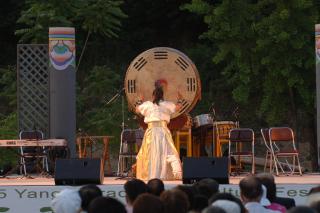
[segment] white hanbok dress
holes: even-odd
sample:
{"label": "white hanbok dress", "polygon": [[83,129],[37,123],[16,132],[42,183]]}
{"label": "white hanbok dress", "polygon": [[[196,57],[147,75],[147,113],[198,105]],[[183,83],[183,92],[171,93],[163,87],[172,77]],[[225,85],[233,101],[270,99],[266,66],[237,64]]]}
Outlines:
{"label": "white hanbok dress", "polygon": [[137,108],[144,117],[144,122],[148,124],[148,127],[145,133],[141,147],[137,156],[137,166],[136,175],[138,179],[147,180],[158,178],[164,180],[182,179],[182,173],[181,162],[177,151],[174,145],[171,133],[167,126],[170,121],[170,115],[174,113],[176,107],[174,103],[166,101],[160,101],[158,105],[150,101],[146,101]]}

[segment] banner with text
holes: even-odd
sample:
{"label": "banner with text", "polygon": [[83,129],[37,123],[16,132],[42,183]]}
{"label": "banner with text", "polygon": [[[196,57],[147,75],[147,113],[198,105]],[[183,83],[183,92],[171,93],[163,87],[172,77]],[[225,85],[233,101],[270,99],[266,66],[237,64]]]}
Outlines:
{"label": "banner with text", "polygon": [[[17,213],[23,212],[34,213],[45,212],[52,213],[51,204],[52,199],[62,190],[66,188],[72,188],[72,186],[0,186],[0,212]],[[287,197],[294,198],[298,206],[304,204],[308,193],[311,188],[318,185],[308,184],[307,185],[301,184],[302,185],[297,184],[293,185],[285,184],[279,184],[277,187],[277,195],[281,197]],[[123,185],[100,185],[101,190],[103,191],[103,195],[113,197],[118,199],[124,203],[125,201],[125,194],[124,190]],[[227,192],[239,197],[240,193],[238,185],[233,185],[220,185],[220,192]],[[169,189],[174,187],[177,185],[171,184],[167,184],[165,189]]]}

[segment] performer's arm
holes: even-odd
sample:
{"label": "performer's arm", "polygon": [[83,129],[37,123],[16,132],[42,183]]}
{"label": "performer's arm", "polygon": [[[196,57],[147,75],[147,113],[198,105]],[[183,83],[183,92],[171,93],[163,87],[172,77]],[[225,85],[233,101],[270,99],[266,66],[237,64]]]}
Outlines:
{"label": "performer's arm", "polygon": [[178,101],[175,105],[176,105],[175,110],[175,111],[179,111],[182,107],[182,103]]}
{"label": "performer's arm", "polygon": [[143,95],[140,94],[139,97],[139,99],[137,103],[138,104],[135,109],[136,113],[140,113],[141,115],[141,112],[139,108],[139,107],[143,102],[144,98]]}
{"label": "performer's arm", "polygon": [[178,103],[177,101],[175,111],[179,111],[182,107],[183,105],[182,104],[182,100],[183,98],[180,92],[178,92]]}

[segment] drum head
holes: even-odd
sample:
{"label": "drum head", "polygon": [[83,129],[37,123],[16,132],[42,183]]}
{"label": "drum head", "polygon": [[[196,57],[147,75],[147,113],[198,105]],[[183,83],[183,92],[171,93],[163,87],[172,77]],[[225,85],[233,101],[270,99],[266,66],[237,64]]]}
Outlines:
{"label": "drum head", "polygon": [[164,99],[172,102],[177,103],[178,99],[178,93],[180,93],[183,98],[182,103],[183,106],[180,111],[173,114],[172,119],[182,114],[191,111],[201,96],[201,85],[198,72],[194,64],[186,55],[179,51],[168,47],[156,47],[146,51],[137,56],[131,63],[127,70],[125,78],[125,89],[126,95],[130,109],[134,109],[137,104],[140,94],[143,96],[145,101],[148,100],[152,101],[152,91],[154,90],[156,81],[164,83]]}

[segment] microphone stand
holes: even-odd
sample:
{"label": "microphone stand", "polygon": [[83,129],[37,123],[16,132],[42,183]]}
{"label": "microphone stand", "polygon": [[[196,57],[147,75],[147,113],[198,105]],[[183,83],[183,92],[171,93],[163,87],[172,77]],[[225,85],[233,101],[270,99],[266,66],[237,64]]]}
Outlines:
{"label": "microphone stand", "polygon": [[124,95],[123,97],[122,93],[125,89],[123,86],[122,88],[118,90],[116,94],[108,101],[107,102],[106,104],[107,106],[114,102],[119,96],[122,96],[121,101],[122,117],[122,123],[121,125],[122,131],[125,129],[124,116],[125,118],[124,113]]}
{"label": "microphone stand", "polygon": [[214,137],[216,137],[215,130],[215,124],[216,116],[216,112],[214,107],[215,103],[213,102],[210,107],[209,109],[210,115],[211,113],[212,123],[212,144],[211,155],[214,156],[214,151],[216,147],[215,146],[215,142],[216,138]]}
{"label": "microphone stand", "polygon": [[122,117],[121,132],[119,156],[118,163],[117,176],[122,176],[118,179],[122,179],[130,176],[128,174],[127,176],[123,175],[126,171],[128,173],[131,169],[133,163],[132,162],[132,155],[131,158],[131,163],[130,167],[124,170],[125,171],[121,171],[122,173],[120,174],[120,164],[121,164],[120,160],[120,156],[123,152],[123,134],[126,126],[124,120],[125,120],[124,109],[124,95],[121,93],[125,90],[124,86],[123,88],[120,88],[117,92],[106,104],[107,106],[114,102],[117,98],[121,96],[121,105]]}
{"label": "microphone stand", "polygon": [[236,121],[235,120],[237,128],[241,127],[239,125],[239,107],[237,106],[232,113],[232,114],[234,117]]}

